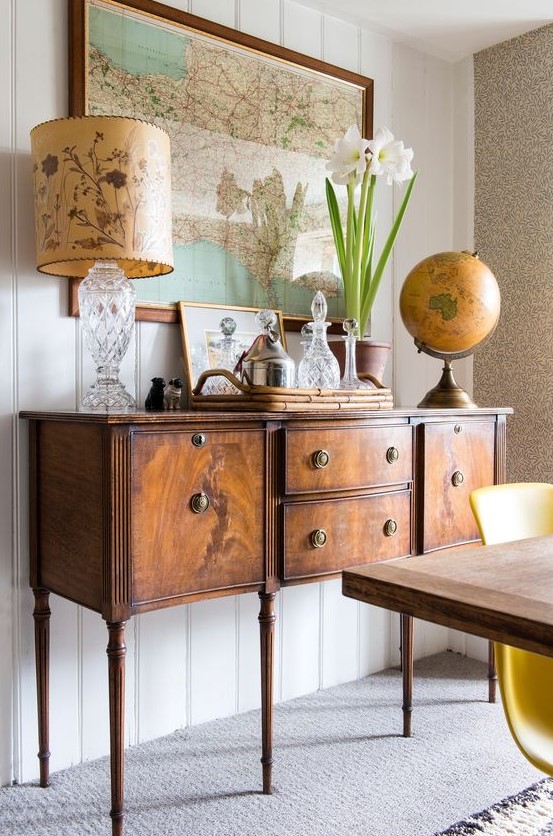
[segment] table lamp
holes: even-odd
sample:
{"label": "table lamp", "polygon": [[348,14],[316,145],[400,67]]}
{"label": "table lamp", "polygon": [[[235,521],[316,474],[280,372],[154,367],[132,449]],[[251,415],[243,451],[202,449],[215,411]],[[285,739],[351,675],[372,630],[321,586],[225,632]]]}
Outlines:
{"label": "table lamp", "polygon": [[96,379],[81,401],[82,410],[125,410],[135,406],[135,401],[119,380],[119,370],[130,341],[134,325],[135,289],[129,279],[163,275],[174,270],[171,227],[170,137],[160,127],[138,119],[115,116],[84,116],[47,121],[31,130],[35,209],[37,270],[50,275],[84,278],[79,287],[79,306],[85,343],[96,364]]}

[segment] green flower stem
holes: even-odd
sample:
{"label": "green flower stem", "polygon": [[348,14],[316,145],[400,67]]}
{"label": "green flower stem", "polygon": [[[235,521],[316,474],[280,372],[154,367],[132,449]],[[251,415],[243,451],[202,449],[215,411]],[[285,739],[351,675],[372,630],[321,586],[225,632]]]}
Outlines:
{"label": "green flower stem", "polygon": [[353,246],[356,222],[354,194],[355,186],[351,179],[347,186],[348,197],[345,247],[346,251],[346,270],[342,277],[343,278],[344,290],[346,305],[346,312],[352,304],[355,305],[355,298],[353,294],[352,282],[353,272],[353,257],[354,259]]}
{"label": "green flower stem", "polygon": [[326,182],[326,194],[330,220],[344,288],[346,316],[356,318],[359,323],[359,337],[364,335],[379,286],[406,211],[417,176],[416,171],[408,184],[398,212],[379,259],[373,273],[373,260],[375,248],[375,238],[374,197],[377,179],[376,175],[369,176],[366,170],[363,178],[358,211],[355,204],[355,187],[352,181],[347,186],[347,215],[345,236],[339,208],[333,185],[327,177]]}
{"label": "green flower stem", "polygon": [[400,228],[404,216],[406,211],[417,176],[417,171],[409,181],[399,210],[389,234],[369,285],[367,295],[362,305],[361,316],[367,318],[362,321],[367,321],[375,299],[383,273]]}
{"label": "green flower stem", "polygon": [[371,175],[368,197],[365,228],[364,233],[363,248],[364,258],[362,268],[362,272],[363,280],[369,279],[372,272],[372,256],[374,249],[374,238],[375,228],[373,218],[373,210],[374,196],[377,179],[375,175]]}
{"label": "green flower stem", "polygon": [[362,182],[361,191],[357,216],[357,226],[354,244],[354,251],[352,279],[352,285],[356,311],[354,315],[359,323],[359,331],[358,335],[362,337],[361,318],[362,272],[362,265],[364,246],[366,218],[369,190],[371,179],[366,168]]}

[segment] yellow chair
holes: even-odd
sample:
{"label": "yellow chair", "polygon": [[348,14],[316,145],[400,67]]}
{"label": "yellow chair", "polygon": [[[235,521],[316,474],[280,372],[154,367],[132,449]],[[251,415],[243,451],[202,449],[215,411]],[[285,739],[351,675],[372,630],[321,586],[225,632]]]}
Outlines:
{"label": "yellow chair", "polygon": [[[505,715],[512,735],[520,750],[533,765],[553,777],[553,659],[495,642],[495,658],[500,689]],[[484,544],[493,544],[549,534],[553,534],[553,484],[541,483],[513,483],[477,489],[470,494],[470,503]]]}

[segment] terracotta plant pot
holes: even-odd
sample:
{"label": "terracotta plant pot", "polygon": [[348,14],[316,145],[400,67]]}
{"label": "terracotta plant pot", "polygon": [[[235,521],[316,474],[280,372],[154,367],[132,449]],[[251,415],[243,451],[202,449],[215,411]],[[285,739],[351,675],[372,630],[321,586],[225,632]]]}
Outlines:
{"label": "terracotta plant pot", "polygon": [[[381,382],[386,364],[391,351],[391,343],[368,340],[358,340],[356,344],[356,367],[358,375],[362,375],[369,374]],[[339,362],[341,375],[344,373],[345,355],[345,341],[341,339],[329,341],[329,346]]]}

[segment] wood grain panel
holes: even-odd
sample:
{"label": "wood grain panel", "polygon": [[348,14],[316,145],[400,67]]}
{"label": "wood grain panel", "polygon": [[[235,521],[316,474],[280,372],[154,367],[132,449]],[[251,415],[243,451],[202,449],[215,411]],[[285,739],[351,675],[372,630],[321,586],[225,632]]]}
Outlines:
{"label": "wood grain panel", "polygon": [[[393,493],[318,502],[289,503],[284,508],[284,579],[315,576],[333,573],[349,566],[368,563],[408,555],[411,550],[410,517],[411,491],[399,491]],[[316,548],[311,541],[312,532],[323,528],[327,536],[327,543],[321,548]],[[392,536],[385,536],[384,527],[390,518],[397,522],[397,532]]]}
{"label": "wood grain panel", "polygon": [[[424,496],[418,495],[423,507],[423,525],[421,531],[423,538],[421,551],[428,551],[452,545],[479,540],[478,530],[470,507],[468,498],[472,490],[482,486],[494,484],[494,469],[495,421],[480,421],[460,420],[455,422],[448,422],[424,425],[423,431],[421,464],[423,471],[420,487],[424,486]],[[462,483],[454,485],[453,480],[456,473],[462,474]]]}
{"label": "wood grain panel", "polygon": [[39,557],[38,584],[50,590],[98,611],[102,609],[102,567],[103,493],[99,469],[102,458],[102,432],[100,427],[82,424],[78,425],[42,422],[37,429],[37,478],[39,499],[37,513],[37,546]]}
{"label": "wood grain panel", "polygon": [[543,537],[470,549],[457,548],[441,554],[427,554],[374,566],[355,568],[344,572],[342,589],[346,596],[488,638],[553,657],[553,579],[550,570],[553,553],[553,535]]}
{"label": "wood grain panel", "polygon": [[[303,429],[297,428],[286,430],[286,461],[285,494],[352,489],[409,482],[413,477],[412,427],[407,425],[379,427],[373,426],[352,426],[345,426],[331,428]],[[329,456],[329,461],[325,468],[316,468],[313,457],[318,450],[325,450]],[[391,464],[385,456],[391,446],[398,450],[398,460]]]}
{"label": "wood grain panel", "polygon": [[[133,600],[135,604],[206,590],[227,588],[233,586],[262,584],[264,578],[265,434],[261,431],[246,431],[211,432],[207,430],[205,446],[195,447],[192,442],[193,432],[136,432],[133,443],[133,510],[131,528],[133,559]],[[190,505],[193,495],[203,492],[209,497],[209,507],[202,513],[195,513]]]}

